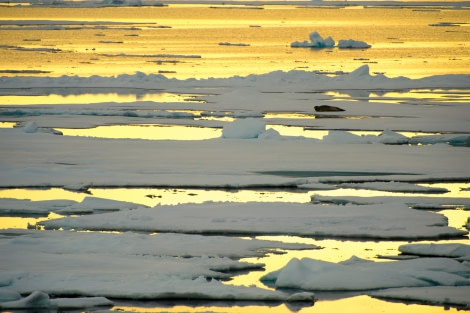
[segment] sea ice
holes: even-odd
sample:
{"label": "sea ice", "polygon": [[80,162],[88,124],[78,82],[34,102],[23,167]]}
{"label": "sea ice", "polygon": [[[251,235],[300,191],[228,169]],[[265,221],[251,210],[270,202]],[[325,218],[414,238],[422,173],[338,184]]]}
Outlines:
{"label": "sea ice", "polygon": [[114,306],[113,302],[103,297],[95,297],[73,298],[60,298],[50,299],[48,294],[41,291],[33,291],[31,294],[24,298],[13,301],[1,302],[0,300],[0,309],[77,309],[102,306]]}
{"label": "sea ice", "polygon": [[313,32],[309,35],[310,42],[306,41],[300,42],[296,41],[291,43],[291,47],[295,47],[316,48],[324,48],[333,47],[335,44],[334,40],[330,37],[327,37],[325,40],[317,31]]}
{"label": "sea ice", "polygon": [[176,206],[157,206],[153,209],[138,209],[88,216],[61,218],[38,223],[49,229],[116,230],[115,229],[156,232],[170,232],[212,234],[281,234],[306,236],[391,239],[416,239],[454,237],[461,237],[468,232],[447,226],[447,220],[443,216],[423,211],[409,209],[407,205],[400,202],[391,202],[382,204],[360,205],[322,205],[291,203],[219,203],[183,204]]}
{"label": "sea ice", "polygon": [[294,258],[285,266],[279,270],[263,276],[262,281],[273,282],[277,288],[293,288],[305,290],[339,291],[368,290],[399,287],[421,287],[441,285],[446,286],[470,286],[470,265],[446,258],[427,258],[386,262],[374,262],[353,257],[349,260],[338,263],[333,263],[306,258],[300,259]]}
{"label": "sea ice", "polygon": [[453,305],[462,306],[467,310],[470,306],[470,300],[469,296],[470,292],[470,286],[434,286],[430,287],[414,287],[394,288],[376,291],[369,294],[375,297],[385,299],[412,301],[418,301],[424,303],[435,305]]}
{"label": "sea ice", "polygon": [[411,244],[401,245],[398,250],[404,254],[418,255],[421,256],[430,256],[443,257],[456,258],[464,260],[470,260],[470,245],[461,244],[457,243],[438,243],[422,244],[415,243]]}
{"label": "sea ice", "polygon": [[[109,233],[89,233],[54,231],[21,231],[4,230],[2,234],[11,234],[0,242],[0,250],[10,252],[0,254],[0,295],[15,292],[25,294],[40,290],[45,293],[60,296],[74,295],[134,299],[200,299],[274,301],[312,301],[312,293],[308,299],[305,294],[291,299],[289,294],[252,287],[235,286],[224,284],[216,279],[229,279],[232,271],[262,268],[263,264],[240,262],[235,259],[251,256],[263,256],[278,249],[304,249],[317,248],[317,246],[228,237],[167,234],[159,234],[155,235],[130,233],[113,234]],[[46,301],[47,295],[43,294],[40,298]]]}
{"label": "sea ice", "polygon": [[371,45],[363,41],[354,40],[352,39],[347,39],[349,40],[341,39],[343,40],[339,40],[338,45],[339,48],[356,48],[360,49],[369,48],[371,47]]}
{"label": "sea ice", "polygon": [[222,138],[228,138],[247,139],[258,138],[258,136],[266,131],[266,124],[263,120],[259,119],[248,118],[246,119],[239,119],[223,127]]}

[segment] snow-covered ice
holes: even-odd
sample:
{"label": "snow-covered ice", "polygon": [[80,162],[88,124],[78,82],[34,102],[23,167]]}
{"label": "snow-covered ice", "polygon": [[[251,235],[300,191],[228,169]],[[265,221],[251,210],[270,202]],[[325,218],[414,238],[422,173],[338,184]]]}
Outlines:
{"label": "snow-covered ice", "polygon": [[392,203],[354,206],[350,205],[332,205],[328,206],[308,204],[288,203],[254,203],[219,203],[185,204],[174,206],[156,206],[153,210],[143,209],[128,210],[91,216],[68,217],[46,221],[38,223],[49,229],[114,230],[127,230],[157,232],[172,232],[208,234],[233,234],[294,235],[306,236],[388,239],[431,239],[461,237],[468,232],[448,227],[445,218],[437,214],[416,210],[411,210],[403,203]]}
{"label": "snow-covered ice", "polygon": [[[27,296],[20,299],[9,301],[0,301],[0,309],[71,309],[81,309],[89,307],[95,307],[106,306],[111,307],[115,304],[104,297],[64,298],[60,298],[50,299],[48,294],[41,291],[33,291]],[[8,292],[9,291],[0,290],[0,294]]]}
{"label": "snow-covered ice", "polygon": [[301,260],[294,258],[284,267],[277,271],[265,275],[261,280],[274,283],[277,288],[293,288],[305,290],[367,290],[402,287],[423,287],[440,285],[447,286],[470,286],[468,278],[470,274],[470,268],[468,264],[445,258],[427,258],[386,262],[377,262],[355,258],[338,263],[334,263],[305,258]]}
{"label": "snow-covered ice", "polygon": [[[234,286],[223,284],[215,279],[227,279],[231,277],[230,271],[260,268],[264,265],[237,261],[240,257],[261,256],[278,249],[316,249],[317,246],[214,236],[195,236],[172,234],[158,234],[154,235],[130,233],[115,234],[95,233],[61,232],[11,231],[2,231],[1,250],[10,252],[0,254],[0,295],[12,290],[24,294],[40,290],[46,293],[61,296],[75,295],[88,296],[98,295],[110,298],[145,299],[163,299],[173,298],[287,301],[312,301],[312,293],[308,299],[305,294],[291,299],[289,294],[250,287]],[[15,307],[13,302],[4,306],[8,308]],[[47,302],[45,295],[40,298]],[[26,300],[22,299],[17,307]]]}

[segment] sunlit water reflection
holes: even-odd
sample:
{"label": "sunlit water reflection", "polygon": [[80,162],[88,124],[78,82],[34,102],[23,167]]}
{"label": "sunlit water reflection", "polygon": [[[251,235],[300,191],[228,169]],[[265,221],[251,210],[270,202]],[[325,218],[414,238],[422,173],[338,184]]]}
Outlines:
{"label": "sunlit water reflection", "polygon": [[[389,9],[369,7],[326,9],[310,7],[264,5],[260,10],[213,9],[208,5],[171,5],[166,7],[152,7],[100,8],[85,10],[65,8],[32,8],[28,10],[11,7],[4,10],[0,17],[0,29],[2,40],[0,70],[6,75],[28,74],[37,70],[37,75],[74,75],[91,76],[98,72],[102,75],[113,75],[138,71],[146,73],[163,73],[170,77],[186,78],[191,77],[221,77],[297,69],[332,71],[350,71],[365,63],[369,64],[374,72],[380,72],[392,76],[404,75],[410,77],[425,76],[431,73],[462,73],[468,70],[468,50],[464,43],[468,41],[468,29],[461,26],[457,32],[452,25],[435,26],[444,21],[466,21],[466,10],[441,9],[437,10],[415,10],[411,8]],[[302,49],[289,47],[291,42],[307,40],[309,34],[315,30],[326,36],[331,36],[336,40],[352,38],[366,41],[372,45],[371,49],[356,51],[349,49]],[[220,45],[221,42],[242,43],[246,45]],[[34,20],[41,20],[40,25]]]}
{"label": "sunlit water reflection", "polygon": [[[93,10],[77,10],[50,8],[26,10],[14,8],[0,11],[0,35],[2,39],[0,69],[1,75],[116,75],[141,71],[145,73],[162,73],[166,76],[182,79],[192,77],[223,77],[292,69],[347,72],[368,63],[372,71],[394,76],[419,77],[441,73],[469,73],[468,26],[455,31],[447,26],[430,26],[441,21],[466,21],[468,10],[427,10],[367,8],[329,10],[288,6],[267,6],[259,10],[241,10],[212,9],[207,6],[174,5],[163,8],[105,8]],[[201,203],[208,201],[248,202],[252,201],[308,203],[313,194],[338,197],[347,196],[372,197],[376,196],[411,197],[418,195],[383,191],[349,189],[325,190],[220,190],[169,188],[121,188],[111,189],[89,188],[88,194],[56,188],[52,189],[0,189],[0,198],[29,199],[33,201],[61,199],[81,201],[88,195],[116,200],[130,201],[151,207],[160,204]],[[252,272],[235,276],[228,284],[265,286],[258,280],[261,275],[284,266],[292,257],[307,257],[336,262],[355,256],[386,262],[376,257],[398,255],[397,247],[405,241],[370,241],[302,238],[293,236],[263,236],[259,239],[312,243],[321,246],[322,250],[290,251],[284,254],[273,254],[261,259],[243,259],[247,261],[266,263],[265,272]],[[129,103],[140,101],[177,103],[182,102],[197,103],[199,109],[204,109],[204,102],[197,100],[198,95],[145,90],[84,92],[65,90],[46,93],[42,90],[1,90],[0,104],[4,106],[19,105],[58,105],[93,104],[110,102]],[[61,127],[64,136],[87,136],[105,138],[126,138],[160,140],[201,140],[221,137],[221,128],[201,127],[152,123],[147,125],[113,125],[79,130]],[[469,90],[411,90],[407,91],[357,91],[325,92],[322,96],[331,100],[368,101],[393,103],[470,102]],[[445,308],[380,301],[363,295],[336,300],[346,295],[322,295],[314,307],[300,308],[302,312],[443,312]],[[170,304],[130,303],[117,301],[114,311],[153,312],[292,312],[300,309],[283,304],[215,303]],[[374,48],[366,50],[322,49],[292,49],[289,42],[306,40],[313,30],[336,39],[354,38],[368,41]],[[328,131],[270,123],[267,127],[279,131],[281,135],[321,139]],[[61,217],[51,213],[43,217],[0,217],[0,229],[33,227],[38,221]],[[448,188],[449,192],[444,195],[420,194],[427,197],[470,198],[469,183],[427,184],[425,186]],[[447,216],[450,226],[461,229],[470,216],[467,210],[451,209],[435,212]],[[294,112],[266,112],[264,119],[315,119],[315,114]],[[229,116],[200,116],[201,120],[229,122],[234,118]],[[34,20],[52,20],[59,18],[65,22],[56,21],[34,26]],[[16,122],[0,122],[0,128],[14,127]],[[227,41],[247,44],[242,46],[218,44]],[[355,134],[379,134],[375,132],[355,132]],[[467,239],[451,241],[468,243]],[[23,26],[26,19],[33,22]]]}

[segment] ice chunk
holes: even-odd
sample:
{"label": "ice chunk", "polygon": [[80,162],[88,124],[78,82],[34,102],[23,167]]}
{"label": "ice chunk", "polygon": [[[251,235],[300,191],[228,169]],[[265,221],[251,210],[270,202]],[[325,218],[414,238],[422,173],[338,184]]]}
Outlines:
{"label": "ice chunk", "polygon": [[19,300],[0,303],[0,309],[17,309],[40,308],[48,308],[52,306],[48,294],[41,291],[35,291],[25,298]]}
{"label": "ice chunk", "polygon": [[222,138],[247,139],[251,139],[256,138],[265,131],[266,127],[266,123],[260,119],[249,118],[245,119],[239,119],[223,127]]}
{"label": "ice chunk", "polygon": [[31,294],[24,298],[17,299],[13,301],[0,302],[0,309],[45,309],[49,308],[60,309],[75,309],[102,306],[114,306],[113,302],[104,297],[69,298],[60,298],[50,299],[48,294],[41,291],[33,291]]}
{"label": "ice chunk", "polygon": [[306,41],[300,42],[296,41],[291,43],[291,47],[298,47],[317,48],[321,48],[334,47],[335,43],[335,42],[331,37],[327,37],[325,40],[317,31],[313,32],[309,35],[310,42]]}
{"label": "ice chunk", "polygon": [[378,140],[380,143],[387,144],[406,144],[409,142],[409,138],[403,135],[393,131],[389,130],[385,130],[380,134],[378,136]]}
{"label": "ice chunk", "polygon": [[361,41],[350,39],[346,40],[342,39],[343,40],[339,40],[338,45],[339,48],[361,48],[361,49],[365,48],[369,48],[372,46],[363,41]]}
{"label": "ice chunk", "polygon": [[23,128],[23,131],[26,133],[34,133],[38,131],[38,127],[37,125],[33,120],[32,122],[28,122]]}

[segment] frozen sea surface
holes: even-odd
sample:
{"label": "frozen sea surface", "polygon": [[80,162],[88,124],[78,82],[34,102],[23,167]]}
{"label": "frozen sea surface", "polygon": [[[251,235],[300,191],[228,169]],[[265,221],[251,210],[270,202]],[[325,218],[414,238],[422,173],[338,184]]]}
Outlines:
{"label": "frozen sea surface", "polygon": [[[63,19],[49,17],[56,9],[34,2],[31,7],[4,7],[0,12],[11,18],[0,21],[6,43],[0,48],[9,64],[0,63],[4,76],[0,78],[0,249],[0,296],[1,311],[58,312],[66,310],[108,312],[265,312],[337,312],[351,309],[363,312],[439,312],[469,309],[470,257],[468,234],[470,215],[469,123],[470,83],[466,6],[436,4],[397,8],[268,6],[220,6],[156,5],[143,1],[134,7],[120,7],[122,3],[95,4],[63,1]],[[352,38],[351,47],[291,48],[290,43],[306,38],[315,31],[338,40]],[[54,42],[60,33],[68,33],[70,42]],[[123,18],[123,12],[141,12],[140,18]],[[369,43],[370,49],[352,48],[359,40]],[[344,20],[363,20],[355,27],[345,27]],[[413,17],[416,25],[408,28],[405,16]],[[196,22],[191,27],[183,23],[189,15]],[[234,31],[232,35],[219,31],[223,25]],[[311,16],[330,21],[324,27]],[[375,35],[367,30],[378,19]],[[79,17],[85,5],[93,7],[86,14]],[[364,21],[360,14],[377,13]],[[402,54],[405,49],[410,56],[408,62]],[[245,20],[234,17],[244,12]],[[399,15],[402,22],[393,26]]]}

